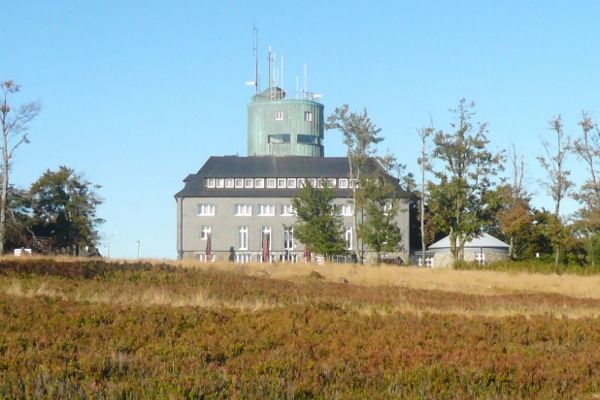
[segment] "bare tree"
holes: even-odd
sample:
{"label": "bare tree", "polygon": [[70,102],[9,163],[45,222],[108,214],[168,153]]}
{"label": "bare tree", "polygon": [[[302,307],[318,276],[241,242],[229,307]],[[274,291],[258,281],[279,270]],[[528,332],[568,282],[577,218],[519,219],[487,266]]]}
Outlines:
{"label": "bare tree", "polygon": [[41,109],[40,102],[35,102],[27,103],[13,109],[9,101],[10,96],[20,91],[20,85],[15,84],[12,80],[7,80],[0,84],[2,99],[0,105],[0,123],[2,127],[2,141],[1,145],[2,157],[2,182],[0,194],[0,254],[4,254],[4,247],[6,228],[7,206],[7,201],[9,185],[10,165],[15,151],[21,144],[29,142],[28,135],[28,123],[37,116]]}
{"label": "bare tree", "polygon": [[572,149],[577,156],[584,161],[588,171],[588,176],[578,192],[573,194],[573,198],[581,203],[582,207],[577,213],[579,220],[577,224],[587,235],[590,248],[589,254],[591,258],[592,265],[595,265],[595,257],[593,249],[593,237],[600,229],[600,183],[598,180],[598,164],[600,161],[600,129],[587,112],[583,111],[579,124],[581,128],[581,136],[574,141]]}
{"label": "bare tree", "polygon": [[[563,199],[568,195],[573,183],[569,178],[570,172],[565,166],[567,154],[571,146],[571,142],[569,137],[565,135],[562,120],[560,114],[549,121],[550,128],[556,135],[556,145],[554,149],[548,141],[541,141],[546,155],[537,157],[540,164],[547,172],[548,179],[540,183],[546,187],[555,204],[554,215],[557,225],[562,225],[560,214],[560,206]],[[553,239],[555,250],[555,267],[558,267],[560,256],[560,235],[556,235]]]}
{"label": "bare tree", "polygon": [[501,230],[509,239],[509,255],[513,260],[517,254],[516,248],[518,235],[528,229],[533,222],[533,217],[530,205],[530,197],[524,188],[525,160],[523,155],[517,153],[515,145],[511,144],[508,154],[508,159],[512,169],[511,183],[500,186],[498,189],[502,205],[497,214]]}
{"label": "bare tree", "polygon": [[425,259],[426,261],[425,219],[425,191],[426,171],[430,170],[429,157],[427,150],[427,138],[432,135],[434,131],[433,127],[418,129],[418,133],[421,143],[421,152],[418,160],[421,170],[421,182],[420,205],[420,229],[421,235],[422,265],[426,266]]}

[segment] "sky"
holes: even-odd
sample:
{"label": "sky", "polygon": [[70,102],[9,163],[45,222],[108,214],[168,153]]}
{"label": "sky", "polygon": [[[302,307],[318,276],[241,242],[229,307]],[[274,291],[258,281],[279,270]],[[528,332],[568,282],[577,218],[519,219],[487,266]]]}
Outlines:
{"label": "sky", "polygon": [[[255,90],[244,83],[254,79],[253,25],[258,29],[258,50],[263,89],[267,81],[267,50],[271,45],[279,66],[283,56],[283,87],[290,91],[305,85],[303,66],[307,65],[307,90],[321,94],[326,116],[345,103],[357,112],[365,108],[385,139],[378,147],[382,154],[388,149],[417,174],[418,129],[430,125],[447,131],[454,117],[449,111],[462,98],[476,102],[476,121],[489,123],[490,150],[499,151],[513,144],[527,161],[526,180],[535,206],[553,209],[552,202],[538,182],[546,177],[535,157],[543,154],[542,140],[553,141],[547,122],[556,115],[562,115],[566,133],[574,137],[580,134],[577,124],[583,110],[600,119],[600,23],[600,2],[594,1],[293,1],[70,1],[22,0],[3,3],[0,27],[0,81],[11,79],[23,86],[13,101],[16,105],[40,99],[43,111],[30,125],[30,143],[18,149],[12,165],[11,180],[17,187],[26,188],[48,169],[55,170],[62,165],[73,168],[91,182],[102,185],[99,194],[105,199],[98,214],[107,221],[101,226],[100,253],[120,258],[137,258],[137,241],[141,257],[171,259],[176,257],[176,205],[173,195],[183,188],[183,178],[198,171],[210,155],[246,155],[246,108]],[[341,134],[328,131],[325,136],[325,156],[345,156]],[[583,164],[572,155],[566,160],[578,184],[586,177]],[[579,207],[569,200],[562,208],[567,215]]]}

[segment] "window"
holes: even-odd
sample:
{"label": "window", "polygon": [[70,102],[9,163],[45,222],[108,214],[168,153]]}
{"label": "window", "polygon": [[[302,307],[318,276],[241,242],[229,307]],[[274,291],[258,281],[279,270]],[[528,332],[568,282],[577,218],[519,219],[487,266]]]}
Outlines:
{"label": "window", "polygon": [[254,183],[256,188],[264,188],[264,178],[256,178]]}
{"label": "window", "polygon": [[308,122],[311,122],[313,118],[312,112],[308,111],[305,111],[304,114],[304,120]]}
{"label": "window", "polygon": [[226,178],[225,181],[225,187],[228,188],[233,188],[234,186],[234,179],[232,178]]}
{"label": "window", "polygon": [[320,178],[318,178],[317,181],[317,186],[314,186],[320,188],[325,188],[326,184],[326,179]]}
{"label": "window", "polygon": [[254,180],[251,178],[246,178],[245,181],[245,188],[253,188],[253,186]]}
{"label": "window", "polygon": [[210,226],[202,226],[201,228],[200,237],[201,235],[201,240],[207,240],[209,236],[212,232],[212,227]]}
{"label": "window", "polygon": [[481,253],[483,252],[479,253],[476,253],[475,256],[475,261],[480,265],[484,265],[485,263],[485,253]]}
{"label": "window", "polygon": [[216,206],[213,204],[204,204],[202,203],[197,205],[197,215],[200,216],[214,216],[216,213]]}
{"label": "window", "polygon": [[238,249],[241,250],[247,250],[248,248],[248,227],[246,226],[241,226],[240,228],[239,226],[238,243]]}
{"label": "window", "polygon": [[259,247],[263,250],[263,246],[267,245],[267,247],[270,251],[272,246],[271,233],[271,227],[270,227],[265,226],[261,227],[261,242]]}
{"label": "window", "polygon": [[328,178],[327,181],[327,186],[330,188],[335,188],[336,186],[336,179],[332,178]]}
{"label": "window", "polygon": [[235,181],[235,188],[243,188],[244,186],[244,179],[240,178],[236,178]]}
{"label": "window", "polygon": [[283,237],[284,247],[283,245],[284,250],[294,250],[294,244],[293,227],[285,227],[284,230],[284,239]]}
{"label": "window", "polygon": [[280,121],[284,120],[283,119],[283,111],[275,111],[275,120]]}
{"label": "window", "polygon": [[284,178],[281,178],[277,179],[277,187],[280,188],[286,188],[286,186],[287,180]]}
{"label": "window", "polygon": [[317,179],[315,178],[307,178],[306,181],[309,182],[312,187],[313,188],[317,188]]}
{"label": "window", "polygon": [[[430,267],[430,269],[433,265],[433,257],[430,256],[425,258],[425,267]],[[423,259],[424,258],[420,257],[418,259],[418,266],[423,266]]]}
{"label": "window", "polygon": [[391,201],[388,201],[383,207],[384,215],[388,215],[390,211],[391,211],[393,206]]}
{"label": "window", "polygon": [[276,179],[274,178],[268,178],[267,181],[267,188],[276,188]]}
{"label": "window", "polygon": [[215,179],[213,178],[207,178],[206,181],[206,187],[210,188],[214,188],[215,186]]}
{"label": "window", "polygon": [[345,216],[352,216],[353,214],[353,208],[351,204],[343,204],[340,208],[340,215]]}
{"label": "window", "polygon": [[224,180],[223,178],[220,178],[216,179],[216,187],[219,188],[223,188],[224,186]]}
{"label": "window", "polygon": [[319,144],[319,138],[320,137],[311,135],[305,134],[298,134],[296,139],[298,144],[310,144],[314,145],[315,144]]}
{"label": "window", "polygon": [[348,179],[344,179],[339,179],[339,188],[343,189],[347,189],[348,187]]}
{"label": "window", "polygon": [[347,227],[345,230],[344,237],[345,243],[346,241],[346,246],[347,250],[352,250],[353,235],[353,231],[352,227]]}
{"label": "window", "polygon": [[271,204],[260,204],[259,206],[258,204],[258,209],[257,214],[260,216],[274,216],[275,214],[275,206]]}
{"label": "window", "polygon": [[281,207],[281,215],[284,216],[290,216],[295,215],[295,213],[292,204],[282,204]]}
{"label": "window", "polygon": [[246,204],[235,204],[234,207],[234,215],[237,216],[251,216],[252,214],[252,205]]}
{"label": "window", "polygon": [[288,178],[287,181],[287,187],[290,188],[296,188],[296,179],[294,178]]}
{"label": "window", "polygon": [[271,144],[281,144],[285,143],[289,144],[291,140],[291,135],[289,134],[276,134],[272,135],[268,135],[268,143]]}
{"label": "window", "polygon": [[298,188],[304,188],[306,184],[306,179],[304,178],[298,178],[297,182]]}

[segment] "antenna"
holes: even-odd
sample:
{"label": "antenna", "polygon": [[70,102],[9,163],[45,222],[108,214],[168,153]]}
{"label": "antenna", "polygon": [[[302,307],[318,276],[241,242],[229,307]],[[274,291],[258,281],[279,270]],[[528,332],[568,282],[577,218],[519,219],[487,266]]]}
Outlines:
{"label": "antenna", "polygon": [[259,83],[260,77],[259,69],[258,52],[258,31],[255,25],[253,23],[254,41],[254,50],[253,48],[255,55],[255,79],[254,83],[257,95],[260,91],[260,81]]}
{"label": "antenna", "polygon": [[281,89],[284,89],[284,58],[285,57],[281,56],[281,60],[280,77],[280,85]]}
{"label": "antenna", "polygon": [[304,64],[304,92],[307,92],[307,64]]}

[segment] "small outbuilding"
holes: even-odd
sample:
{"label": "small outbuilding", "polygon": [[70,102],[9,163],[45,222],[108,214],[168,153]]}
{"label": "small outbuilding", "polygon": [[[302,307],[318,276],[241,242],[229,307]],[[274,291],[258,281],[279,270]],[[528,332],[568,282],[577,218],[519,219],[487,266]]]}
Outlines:
{"label": "small outbuilding", "polygon": [[[491,262],[505,260],[509,258],[509,245],[487,233],[481,233],[480,235],[466,242],[464,248],[464,261],[469,262],[475,261],[482,265]],[[427,255],[432,258],[426,263],[432,267],[451,267],[453,261],[450,246],[449,235],[434,243],[428,248]]]}

